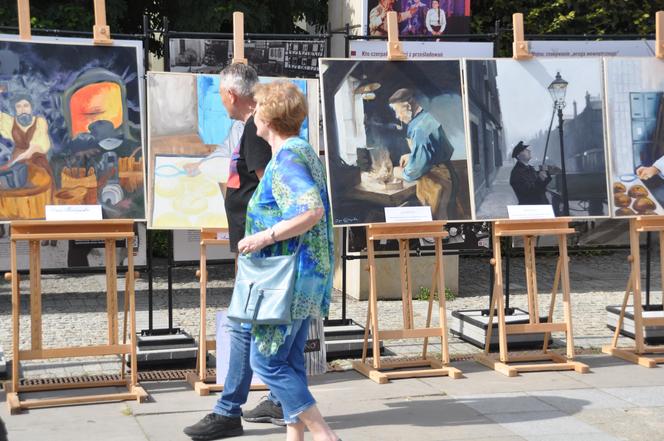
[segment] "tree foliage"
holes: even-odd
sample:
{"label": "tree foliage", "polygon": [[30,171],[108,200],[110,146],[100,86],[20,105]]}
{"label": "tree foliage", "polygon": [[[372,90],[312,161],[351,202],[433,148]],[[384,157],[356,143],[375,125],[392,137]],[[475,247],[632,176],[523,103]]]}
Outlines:
{"label": "tree foliage", "polygon": [[[328,0],[106,0],[107,21],[112,33],[131,34],[142,33],[144,13],[148,15],[152,29],[160,32],[163,28],[164,18],[168,19],[170,30],[193,32],[232,32],[232,12],[237,11],[245,12],[245,32],[266,33],[287,33],[300,32],[293,23],[304,18],[312,26],[321,29],[327,24]],[[41,0],[30,0],[31,25],[35,29],[52,29],[82,31],[91,31],[94,21],[93,1],[89,0],[71,0],[63,1]],[[17,12],[15,0],[4,0],[5,6],[0,6],[0,26],[17,27]],[[157,41],[153,41],[150,49],[160,52],[161,48]]]}
{"label": "tree foliage", "polygon": [[[546,1],[534,0],[471,0],[472,19],[471,24],[472,31],[478,33],[492,33],[497,20],[502,28],[512,28],[512,13],[520,12],[524,14],[525,34],[599,35],[622,34],[632,34],[644,37],[655,32],[655,13],[659,10],[664,10],[664,0],[637,1],[631,0],[550,0]],[[511,34],[506,34],[501,47],[511,55]]]}

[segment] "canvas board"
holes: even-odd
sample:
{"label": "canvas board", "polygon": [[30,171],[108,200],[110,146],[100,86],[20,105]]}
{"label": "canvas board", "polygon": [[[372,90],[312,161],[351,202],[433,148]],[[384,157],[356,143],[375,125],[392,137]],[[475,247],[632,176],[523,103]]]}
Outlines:
{"label": "canvas board", "polygon": [[642,215],[664,215],[664,64],[654,57],[642,58],[604,58],[605,68],[607,107],[607,117],[610,165],[611,201],[611,212],[614,217],[632,217]]}
{"label": "canvas board", "polygon": [[[472,170],[476,220],[508,219],[507,205],[551,204],[557,217],[566,215],[579,218],[609,217],[604,119],[604,96],[601,58],[537,58],[529,61],[518,61],[511,59],[465,59],[465,93],[469,142],[471,146]],[[549,89],[558,74],[567,84],[564,99],[558,102],[562,104],[563,140],[561,149],[558,112]],[[512,157],[519,142],[530,147],[518,159]],[[565,200],[568,201],[569,213],[565,212]]]}
{"label": "canvas board", "polygon": [[[470,188],[462,95],[460,60],[414,60],[403,63],[374,60],[322,59],[321,64],[321,76],[328,179],[332,205],[334,226],[363,225],[374,222],[385,222],[384,207],[431,206],[433,220],[471,220],[473,211]],[[399,118],[394,110],[404,108],[406,113]],[[404,95],[412,96],[404,101]],[[400,99],[400,103],[389,102]]]}
{"label": "canvas board", "polygon": [[[242,134],[243,123],[230,118],[222,103],[219,91],[219,75],[202,74],[148,72],[148,161],[149,228],[197,230],[203,227],[226,228],[228,224],[223,205],[223,196],[228,178],[231,158]],[[318,130],[309,130],[309,121],[318,121],[318,89],[316,80],[290,79],[306,94],[309,104],[309,114],[302,126],[300,136],[308,140],[314,148],[318,148]],[[272,82],[276,78],[260,77],[261,82]]]}
{"label": "canvas board", "polygon": [[140,220],[145,218],[142,115],[143,103],[143,42],[115,40],[111,46],[94,46],[91,40],[59,38],[36,38],[31,41],[22,41],[13,36],[0,36],[0,221],[23,219],[43,219],[45,205],[72,205],[101,204],[104,218],[126,218]]}

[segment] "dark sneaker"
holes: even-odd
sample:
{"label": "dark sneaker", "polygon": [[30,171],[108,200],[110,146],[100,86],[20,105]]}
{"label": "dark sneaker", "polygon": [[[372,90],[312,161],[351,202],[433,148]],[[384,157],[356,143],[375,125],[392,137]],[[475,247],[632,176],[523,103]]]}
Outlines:
{"label": "dark sneaker", "polygon": [[266,397],[254,409],[244,412],[243,413],[243,419],[248,422],[261,423],[271,423],[280,426],[284,426],[286,425],[283,418],[283,411],[281,406],[275,403]]}
{"label": "dark sneaker", "polygon": [[214,413],[210,413],[194,425],[184,428],[183,432],[195,441],[207,441],[243,435],[243,429],[240,417],[228,417],[220,415]]}

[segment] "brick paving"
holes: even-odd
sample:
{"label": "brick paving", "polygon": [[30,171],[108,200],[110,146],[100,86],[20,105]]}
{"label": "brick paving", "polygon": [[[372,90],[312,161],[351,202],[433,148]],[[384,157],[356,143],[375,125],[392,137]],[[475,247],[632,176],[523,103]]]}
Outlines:
{"label": "brick paving", "polygon": [[[45,347],[89,345],[104,343],[106,336],[106,302],[104,275],[46,275],[43,279],[43,339]],[[627,250],[602,254],[598,253],[571,256],[570,266],[575,345],[588,348],[597,348],[609,341],[611,333],[606,326],[605,306],[620,304],[628,276]],[[489,270],[487,258],[461,257],[460,262],[459,291],[455,300],[447,302],[448,312],[452,310],[486,308],[488,304]],[[173,298],[174,302],[173,325],[197,336],[199,287],[195,275],[195,268],[175,268],[174,273]],[[111,373],[118,371],[114,357],[103,357],[98,359],[57,360],[26,362],[22,364],[24,378]],[[211,266],[208,288],[208,334],[214,334],[214,312],[228,305],[232,291],[232,266]],[[154,273],[154,328],[167,328],[167,278],[163,262],[159,262]],[[0,285],[0,346],[4,348],[7,358],[11,360],[11,296],[10,285],[3,281]],[[555,256],[538,256],[538,286],[541,293],[539,302],[542,313],[547,310],[556,260]],[[515,256],[511,261],[510,276],[510,307],[526,307],[523,259]],[[147,281],[143,277],[136,282],[137,330],[148,328],[147,314],[148,304]],[[399,327],[401,320],[401,303],[397,301],[380,301],[379,306],[381,328]],[[29,297],[22,295],[20,346],[26,348],[30,346],[29,306]],[[347,317],[365,324],[367,302],[348,298]],[[401,355],[416,354],[420,347],[411,341],[393,341],[386,344],[388,350]],[[652,282],[657,291],[652,294],[652,302],[661,302],[659,261],[656,255],[652,265]],[[479,350],[455,338],[450,338],[450,352],[456,355],[471,354]],[[414,300],[415,323],[424,323],[427,309],[427,301]],[[336,291],[331,309],[330,318],[341,318],[341,294]],[[563,318],[559,295],[555,319]],[[21,287],[23,294],[28,292],[27,281],[22,281]],[[122,294],[118,302],[121,308],[123,301]],[[123,289],[123,281],[119,280],[119,289]]]}

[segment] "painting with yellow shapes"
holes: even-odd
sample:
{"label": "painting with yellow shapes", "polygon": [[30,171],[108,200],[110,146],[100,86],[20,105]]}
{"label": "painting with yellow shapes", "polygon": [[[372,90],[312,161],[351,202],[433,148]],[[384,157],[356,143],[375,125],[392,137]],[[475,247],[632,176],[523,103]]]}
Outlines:
{"label": "painting with yellow shapes", "polygon": [[145,219],[142,107],[143,71],[141,42],[116,41],[110,46],[94,46],[90,40],[36,37],[27,43],[7,34],[0,37],[0,222],[22,219],[44,219],[46,205],[101,205],[104,218]]}

